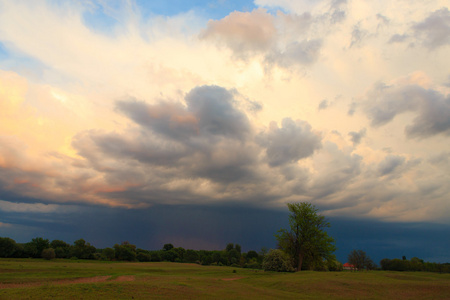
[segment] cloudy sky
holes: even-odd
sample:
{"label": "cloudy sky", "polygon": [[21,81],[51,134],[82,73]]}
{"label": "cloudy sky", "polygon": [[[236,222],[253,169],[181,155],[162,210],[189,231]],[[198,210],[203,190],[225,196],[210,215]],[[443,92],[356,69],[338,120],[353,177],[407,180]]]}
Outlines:
{"label": "cloudy sky", "polygon": [[158,249],[164,241],[188,248],[222,249],[229,242],[239,242],[246,250],[275,246],[273,234],[287,223],[286,202],[311,201],[332,221],[332,229],[342,261],[353,248],[363,249],[375,258],[417,256],[436,261],[450,261],[450,240],[441,237],[450,234],[450,11],[447,1],[264,0],[246,1],[223,0],[117,1],[91,0],[58,1],[0,1],[0,234],[24,243],[37,235],[71,242],[81,237],[98,247],[107,247],[126,239],[146,249]]}

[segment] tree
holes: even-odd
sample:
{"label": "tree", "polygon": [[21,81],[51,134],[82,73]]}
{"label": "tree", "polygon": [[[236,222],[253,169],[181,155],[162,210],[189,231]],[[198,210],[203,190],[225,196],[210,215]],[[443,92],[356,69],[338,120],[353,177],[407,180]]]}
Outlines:
{"label": "tree", "polygon": [[143,262],[150,262],[151,260],[151,256],[149,251],[142,249],[137,249],[136,252],[136,257],[138,261]]}
{"label": "tree", "polygon": [[72,249],[73,251],[73,255],[78,258],[81,259],[93,259],[94,257],[94,253],[96,252],[96,248],[88,243],[83,239],[79,239],[74,242],[74,245]]}
{"label": "tree", "polygon": [[240,262],[241,254],[241,246],[237,244],[235,245],[232,243],[228,243],[225,250],[227,257],[227,263],[228,265],[237,264]]}
{"label": "tree", "polygon": [[198,261],[199,260],[199,256],[197,252],[197,251],[188,249],[190,250],[187,250],[184,255],[184,260],[189,263],[194,263]]}
{"label": "tree", "polygon": [[61,240],[54,240],[50,243],[50,247],[54,249],[56,257],[59,258],[70,258],[71,245]]}
{"label": "tree", "polygon": [[179,255],[177,251],[175,249],[171,249],[167,251],[162,251],[161,253],[161,257],[163,261],[167,261],[174,262],[178,259],[179,259]]}
{"label": "tree", "polygon": [[118,260],[135,261],[136,259],[136,246],[131,244],[127,241],[121,243],[121,245],[115,244],[114,246],[115,258]]}
{"label": "tree", "polygon": [[173,248],[175,247],[173,245],[169,243],[170,244],[164,244],[163,249],[164,251],[168,251],[172,249]]}
{"label": "tree", "polygon": [[49,240],[41,237],[37,237],[32,239],[33,240],[25,244],[25,250],[26,254],[30,257],[36,258],[40,258],[43,250],[48,248],[50,247]]}
{"label": "tree", "polygon": [[361,270],[365,269],[370,270],[375,268],[375,266],[373,262],[369,256],[362,250],[352,250],[348,256],[348,262],[353,265],[354,265],[357,270]]}
{"label": "tree", "polygon": [[326,221],[324,216],[318,214],[318,209],[312,204],[305,202],[299,203],[288,203],[287,205],[291,214],[289,217],[290,230],[283,229],[279,230],[276,236],[278,243],[278,247],[287,253],[293,258],[294,266],[300,271],[304,263],[310,268],[316,263],[324,260],[328,260],[336,249],[333,238],[329,236],[325,230],[331,225]]}
{"label": "tree", "polygon": [[13,257],[14,253],[15,254],[17,246],[15,241],[13,239],[6,237],[0,237],[0,257],[6,258]]}
{"label": "tree", "polygon": [[253,258],[258,259],[258,253],[256,251],[252,250],[251,249],[248,253],[247,251],[247,255],[246,257],[248,260],[255,259]]}

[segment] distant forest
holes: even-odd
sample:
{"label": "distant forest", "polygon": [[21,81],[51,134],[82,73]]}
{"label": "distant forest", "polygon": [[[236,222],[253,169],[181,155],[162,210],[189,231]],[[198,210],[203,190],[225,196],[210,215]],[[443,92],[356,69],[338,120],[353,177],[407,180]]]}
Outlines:
{"label": "distant forest", "polygon": [[[109,261],[124,261],[157,262],[161,261],[187,263],[195,263],[203,265],[209,265],[230,266],[257,269],[265,269],[267,258],[278,250],[267,251],[264,247],[259,253],[255,251],[242,252],[240,244],[228,243],[224,250],[199,250],[185,249],[181,247],[175,247],[171,244],[164,244],[161,250],[147,250],[141,249],[126,241],[109,248],[98,249],[83,239],[77,240],[71,245],[61,240],[50,241],[41,237],[33,238],[29,243],[16,243],[13,239],[6,237],[0,237],[0,258],[42,258],[50,260],[55,258],[66,259],[85,259]],[[405,271],[421,271],[445,273],[450,273],[450,263],[443,264],[427,262],[415,257],[409,260],[404,257],[401,259],[381,259],[380,264],[381,270]],[[343,271],[342,263],[336,262],[332,265],[323,265],[319,268],[313,268],[319,271]]]}
{"label": "distant forest", "polygon": [[181,247],[175,247],[171,244],[167,244],[163,245],[162,249],[153,251],[141,249],[126,241],[120,244],[116,244],[111,248],[98,249],[83,239],[77,240],[71,245],[61,240],[56,240],[50,241],[41,237],[33,238],[30,242],[22,244],[16,243],[13,239],[6,237],[0,237],[0,257],[9,258],[38,258],[51,259],[55,258],[74,259],[90,259],[110,261],[125,261],[158,262],[163,261],[189,263],[197,263],[205,265],[221,265],[254,268],[261,268],[265,252],[264,248],[259,254],[255,251],[250,251],[242,253],[240,245],[229,243],[224,250],[220,251],[197,250],[185,249]]}

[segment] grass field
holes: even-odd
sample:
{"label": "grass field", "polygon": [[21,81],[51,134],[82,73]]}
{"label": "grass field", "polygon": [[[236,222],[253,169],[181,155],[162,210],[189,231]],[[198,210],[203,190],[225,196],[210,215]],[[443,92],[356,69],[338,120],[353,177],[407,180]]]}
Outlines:
{"label": "grass field", "polygon": [[277,273],[229,267],[203,266],[192,264],[166,263],[136,263],[66,260],[47,261],[34,259],[0,259],[0,299],[150,299],[247,299],[251,298],[264,299],[441,299],[450,299],[450,274],[375,271],[369,272],[315,272]]}

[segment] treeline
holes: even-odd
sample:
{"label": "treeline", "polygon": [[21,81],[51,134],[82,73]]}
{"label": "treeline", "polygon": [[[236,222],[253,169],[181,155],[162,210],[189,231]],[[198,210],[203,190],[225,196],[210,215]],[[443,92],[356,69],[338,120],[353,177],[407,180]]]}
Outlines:
{"label": "treeline", "polygon": [[13,239],[6,237],[0,237],[0,257],[7,258],[37,258],[52,259],[56,258],[75,259],[87,259],[111,261],[128,261],[151,262],[158,262],[162,261],[173,262],[196,263],[204,265],[221,265],[252,268],[262,268],[265,251],[258,253],[254,250],[243,253],[239,244],[229,243],[224,250],[214,251],[185,249],[181,247],[175,247],[171,244],[165,244],[162,249],[153,251],[136,248],[136,246],[128,242],[123,242],[120,244],[116,244],[111,248],[98,249],[83,239],[76,240],[72,245],[60,240],[56,240],[50,241],[41,237],[33,238],[30,242],[22,244],[16,243]]}
{"label": "treeline", "polygon": [[441,263],[425,262],[423,260],[416,257],[414,257],[409,260],[405,258],[401,259],[389,259],[385,258],[380,261],[380,265],[382,270],[402,271],[420,271],[433,272],[446,273],[450,273],[450,263],[446,263],[442,264]]}

